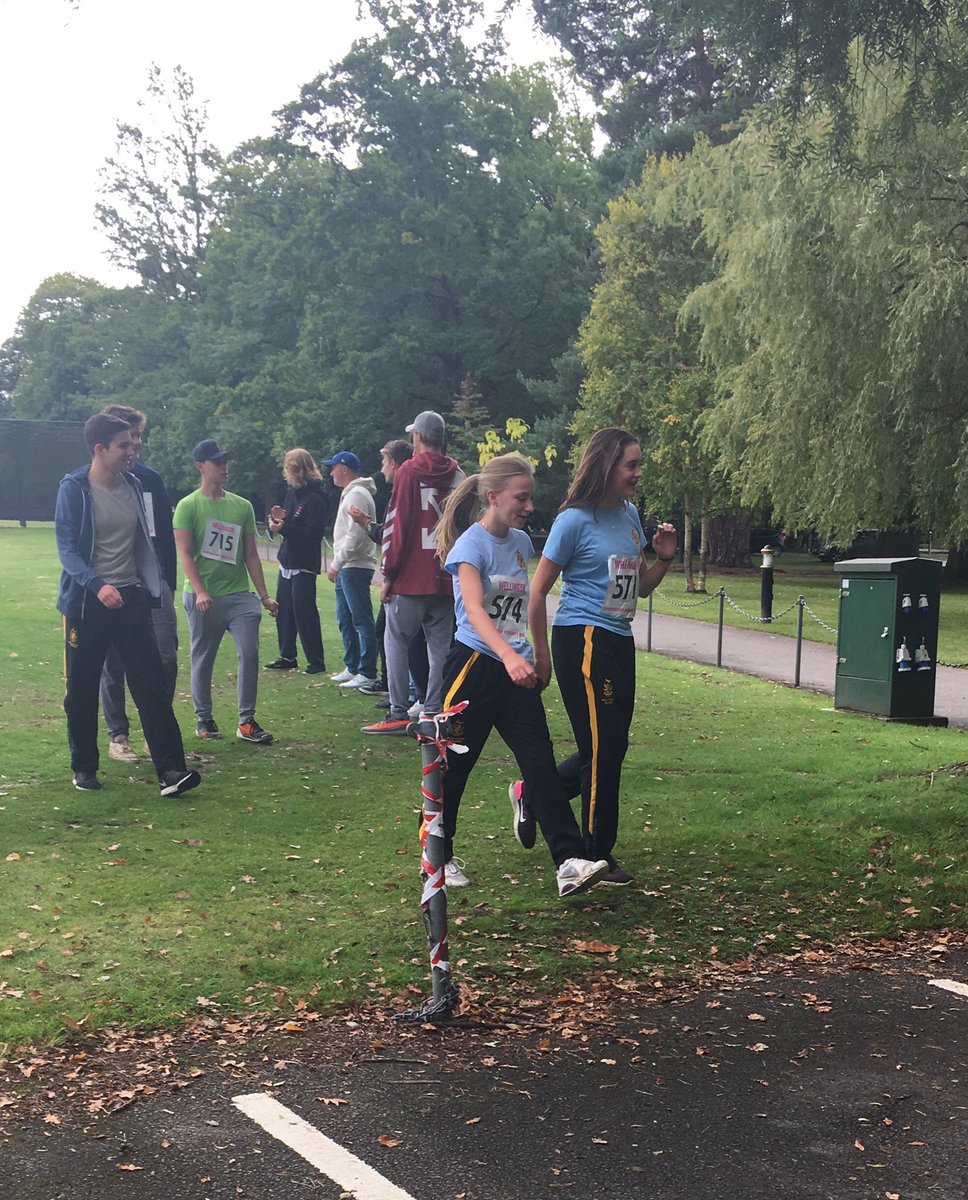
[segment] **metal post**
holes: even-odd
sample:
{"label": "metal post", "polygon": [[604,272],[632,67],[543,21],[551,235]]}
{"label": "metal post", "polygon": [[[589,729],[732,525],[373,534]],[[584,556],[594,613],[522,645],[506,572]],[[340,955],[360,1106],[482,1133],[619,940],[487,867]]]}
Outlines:
{"label": "metal post", "polygon": [[647,599],[647,644],[646,648],[648,652],[652,651],[653,592],[650,592]]}
{"label": "metal post", "polygon": [[725,587],[721,586],[717,593],[719,598],[718,611],[718,628],[717,651],[717,658],[716,663],[717,667],[722,667],[722,654],[725,596]]}
{"label": "metal post", "polygon": [[764,623],[772,622],[773,587],[774,569],[773,570],[774,554],[773,546],[764,546],[760,552],[763,557],[761,568],[761,611],[760,616]]}
{"label": "metal post", "polygon": [[797,622],[796,645],[795,669],[794,688],[800,688],[803,629],[803,614],[805,599],[802,595],[799,595],[796,602],[797,606]]}
{"label": "metal post", "polygon": [[406,1010],[395,1015],[395,1019],[408,1022],[448,1021],[459,1003],[460,987],[451,979],[448,946],[447,901],[445,874],[442,788],[442,777],[446,770],[446,750],[464,754],[467,748],[454,744],[451,718],[468,706],[466,701],[447,712],[433,716],[423,716],[409,727],[420,745],[422,762],[421,878],[423,882],[421,908],[427,934],[432,976],[432,997],[418,1008]]}

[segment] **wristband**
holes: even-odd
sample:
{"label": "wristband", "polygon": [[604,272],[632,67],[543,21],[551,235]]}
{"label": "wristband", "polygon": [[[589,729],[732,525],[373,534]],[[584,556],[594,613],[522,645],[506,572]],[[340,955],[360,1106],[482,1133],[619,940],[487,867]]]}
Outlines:
{"label": "wristband", "polygon": [[675,555],[664,557],[660,555],[656,554],[657,560],[664,563],[668,563],[674,561]]}
{"label": "wristband", "polygon": [[260,602],[264,603],[269,599],[269,595],[267,594],[260,597]]}

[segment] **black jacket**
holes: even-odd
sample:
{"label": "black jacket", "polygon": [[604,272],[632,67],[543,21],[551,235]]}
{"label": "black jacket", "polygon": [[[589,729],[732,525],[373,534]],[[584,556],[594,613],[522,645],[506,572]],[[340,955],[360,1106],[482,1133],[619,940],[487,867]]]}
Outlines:
{"label": "black jacket", "polygon": [[285,515],[280,533],[283,540],[278,553],[278,562],[280,566],[293,570],[305,570],[319,574],[321,570],[321,547],[329,506],[322,481],[311,480],[299,489],[288,488],[284,502]]}

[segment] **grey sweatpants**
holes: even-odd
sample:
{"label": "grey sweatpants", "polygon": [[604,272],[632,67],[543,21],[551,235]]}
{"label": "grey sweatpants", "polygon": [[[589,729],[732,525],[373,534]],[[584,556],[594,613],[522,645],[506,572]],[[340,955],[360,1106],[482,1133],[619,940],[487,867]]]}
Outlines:
{"label": "grey sweatpants", "polygon": [[259,670],[259,631],[262,609],[259,599],[254,593],[246,592],[212,598],[212,608],[206,613],[197,612],[194,594],[185,592],[184,600],[191,640],[191,686],[194,707],[198,721],[212,719],[212,677],[215,660],[224,634],[228,632],[235,643],[238,657],[237,693],[240,725],[255,716]]}
{"label": "grey sweatpants", "polygon": [[429,675],[424,711],[433,715],[441,710],[443,670],[453,639],[454,622],[452,597],[436,595],[391,595],[386,605],[385,657],[391,706],[389,720],[401,720],[406,717],[409,705],[409,671],[408,650],[419,630],[423,629],[427,644]]}

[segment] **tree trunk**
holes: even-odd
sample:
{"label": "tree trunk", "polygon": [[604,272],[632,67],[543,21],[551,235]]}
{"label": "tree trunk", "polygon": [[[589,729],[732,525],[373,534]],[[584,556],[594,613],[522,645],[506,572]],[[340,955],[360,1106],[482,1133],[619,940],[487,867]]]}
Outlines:
{"label": "tree trunk", "polygon": [[942,577],[943,585],[946,587],[968,581],[968,544],[963,543],[957,546],[948,547],[947,558]]}
{"label": "tree trunk", "polygon": [[731,567],[751,567],[752,563],[749,546],[750,530],[749,514],[744,511],[719,515],[710,520],[710,550],[709,561],[712,565]]}
{"label": "tree trunk", "polygon": [[702,594],[706,594],[706,581],[709,553],[710,519],[708,496],[704,495],[702,502],[701,517],[701,533],[699,571],[699,580],[697,591]]}
{"label": "tree trunk", "polygon": [[683,561],[685,581],[685,592],[690,593],[695,592],[692,564],[692,530],[693,524],[691,503],[685,502],[683,509],[683,522],[682,545]]}

